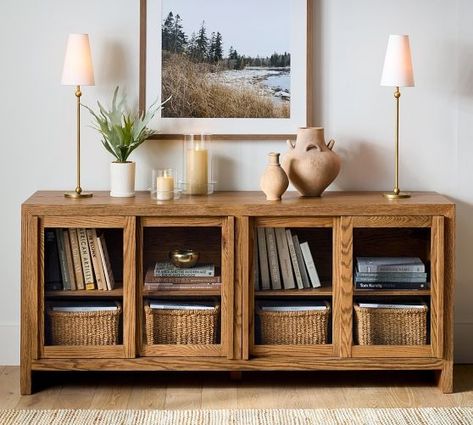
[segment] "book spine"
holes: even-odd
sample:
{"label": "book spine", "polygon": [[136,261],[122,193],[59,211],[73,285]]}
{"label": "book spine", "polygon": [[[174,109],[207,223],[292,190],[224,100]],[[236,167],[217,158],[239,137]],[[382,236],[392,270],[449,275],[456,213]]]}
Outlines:
{"label": "book spine", "polygon": [[295,250],[299,265],[300,265],[300,270],[302,277],[303,287],[307,289],[312,287],[309,278],[305,264],[301,248],[300,249],[300,244],[299,239],[297,235],[293,235],[293,239],[294,245]]}
{"label": "book spine", "polygon": [[77,229],[78,235],[79,248],[80,250],[82,267],[84,275],[84,281],[86,290],[91,290],[96,289],[92,267],[91,259],[90,255],[86,229],[82,228]]}
{"label": "book spine", "polygon": [[69,229],[69,236],[73,261],[74,269],[76,284],[78,290],[85,290],[84,279],[82,269],[81,259],[78,240],[77,233],[77,229]]}
{"label": "book spine", "polygon": [[165,283],[184,284],[217,283],[221,283],[221,276],[207,277],[202,278],[200,277],[155,277],[153,274],[147,273],[145,277],[145,283]]}
{"label": "book spine", "polygon": [[260,285],[260,284],[259,262],[257,238],[254,238],[253,249],[253,274],[254,290],[257,291],[261,290]]}
{"label": "book spine", "polygon": [[67,268],[70,285],[71,290],[77,290],[77,287],[75,277],[75,272],[73,260],[72,256],[72,252],[69,234],[68,230],[63,230],[64,240],[64,248],[66,256]]}
{"label": "book spine", "polygon": [[375,278],[379,280],[383,279],[388,281],[389,279],[406,278],[418,278],[427,279],[428,275],[424,272],[358,272],[358,271],[354,274],[358,277],[369,278]]}
{"label": "book spine", "polygon": [[294,278],[289,250],[287,242],[286,233],[286,228],[275,228],[277,246],[279,261],[284,289],[296,289],[296,284]]}
{"label": "book spine", "polygon": [[261,290],[271,290],[271,284],[269,268],[267,246],[266,242],[265,229],[258,226],[257,230],[257,234],[259,259],[261,275]]}
{"label": "book spine", "polygon": [[277,290],[282,289],[282,286],[278,261],[277,252],[276,240],[274,228],[265,228],[268,256],[269,265],[272,287],[273,290]]}
{"label": "book spine", "polygon": [[317,271],[310,249],[308,242],[304,242],[300,244],[301,249],[310,279],[313,289],[321,286],[320,280]]}
{"label": "book spine", "polygon": [[408,283],[426,283],[426,278],[420,277],[392,277],[394,278],[384,277],[383,278],[375,277],[355,276],[355,282],[376,283],[401,283],[399,284]]}
{"label": "book spine", "polygon": [[355,282],[355,289],[370,289],[393,290],[410,290],[427,289],[427,283],[404,283],[400,284],[396,283],[387,283]]}
{"label": "book spine", "polygon": [[63,229],[56,229],[56,238],[58,250],[59,260],[60,267],[64,290],[70,290],[71,288],[67,266],[67,262],[64,244],[64,233]]}
{"label": "book spine", "polygon": [[295,277],[298,289],[304,289],[300,267],[297,257],[293,240],[291,230],[287,228],[286,233],[287,243],[291,259]]}
{"label": "book spine", "polygon": [[101,261],[100,256],[97,245],[97,237],[95,229],[86,229],[87,237],[93,268],[98,290],[107,290],[107,286],[106,284]]}
{"label": "book spine", "polygon": [[158,277],[215,277],[215,267],[213,266],[186,268],[182,268],[162,266],[162,263],[157,263],[154,270],[154,275]]}
{"label": "book spine", "polygon": [[45,286],[45,290],[62,290],[63,288],[62,278],[61,274],[56,233],[53,229],[44,229],[44,241],[45,259],[44,257],[45,268],[44,272]]}
{"label": "book spine", "polygon": [[98,241],[100,248],[101,255],[103,255],[102,260],[106,282],[107,282],[107,288],[112,291],[115,287],[115,281],[111,264],[106,243],[105,237],[106,236],[102,235],[98,237]]}
{"label": "book spine", "polygon": [[362,265],[357,267],[358,271],[363,273],[384,272],[425,272],[425,265],[417,265]]}
{"label": "book spine", "polygon": [[170,284],[162,283],[145,283],[144,287],[147,290],[153,291],[154,290],[178,290],[207,289],[215,289],[221,287],[221,283],[197,284],[178,284],[168,283]]}

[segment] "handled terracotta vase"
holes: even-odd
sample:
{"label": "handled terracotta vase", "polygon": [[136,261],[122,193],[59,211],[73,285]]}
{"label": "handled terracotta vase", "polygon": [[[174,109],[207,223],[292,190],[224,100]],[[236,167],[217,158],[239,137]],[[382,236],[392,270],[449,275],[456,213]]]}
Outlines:
{"label": "handled terracotta vase", "polygon": [[334,180],[337,176],[340,170],[341,164],[340,158],[332,151],[335,141],[331,139],[327,145],[324,139],[324,129],[321,127],[309,127],[298,129],[296,143],[288,140],[289,150],[282,158],[282,166],[291,182],[296,189],[302,196],[319,197],[324,191]]}

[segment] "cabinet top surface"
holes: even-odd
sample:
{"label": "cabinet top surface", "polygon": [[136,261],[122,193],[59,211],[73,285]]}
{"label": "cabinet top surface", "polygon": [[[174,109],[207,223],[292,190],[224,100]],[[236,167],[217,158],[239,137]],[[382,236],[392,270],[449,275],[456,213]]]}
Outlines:
{"label": "cabinet top surface", "polygon": [[62,214],[135,215],[185,215],[189,216],[204,215],[279,215],[358,215],[381,214],[391,215],[414,214],[438,215],[446,214],[450,215],[454,210],[454,203],[442,195],[432,192],[411,192],[410,198],[391,201],[384,198],[381,192],[326,192],[321,198],[302,198],[295,192],[287,192],[281,201],[266,201],[263,192],[219,192],[206,196],[185,196],[173,201],[156,201],[150,198],[149,191],[137,192],[134,198],[111,198],[108,191],[97,191],[91,198],[77,199],[65,198],[62,191],[38,191],[23,203],[23,207],[34,214]]}

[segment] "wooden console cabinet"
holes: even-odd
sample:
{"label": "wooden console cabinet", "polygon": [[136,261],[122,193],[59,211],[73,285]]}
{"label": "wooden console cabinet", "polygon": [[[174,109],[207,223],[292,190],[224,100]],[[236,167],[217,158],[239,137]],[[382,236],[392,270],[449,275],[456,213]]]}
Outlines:
{"label": "wooden console cabinet", "polygon": [[[186,197],[173,201],[157,203],[144,191],[129,199],[110,198],[107,192],[96,192],[92,198],[76,200],[64,198],[63,192],[37,192],[22,205],[21,359],[21,394],[30,394],[36,371],[93,370],[125,371],[142,370],[182,370],[237,371],[268,370],[430,370],[436,373],[442,392],[453,392],[453,315],[455,206],[451,201],[435,193],[413,193],[410,199],[387,201],[377,192],[330,192],[319,198],[300,198],[295,194],[286,194],[282,202],[267,202],[261,192],[219,192],[207,197]],[[44,228],[103,228],[121,283],[113,291],[44,291]],[[254,291],[253,252],[257,227],[285,227],[301,234],[311,245],[323,287],[314,289],[275,291]],[[214,298],[221,304],[218,343],[210,345],[147,345],[144,336],[143,304],[152,297],[174,299]],[[105,346],[65,346],[49,345],[45,336],[45,307],[47,300],[74,300],[109,299],[120,301],[123,311],[118,345]],[[429,307],[427,344],[412,346],[356,345],[353,332],[354,318],[353,305],[356,300],[406,300],[421,297]],[[260,299],[318,299],[328,301],[332,307],[328,343],[319,345],[261,345],[255,330],[255,306]],[[201,252],[203,260],[217,264],[221,269],[222,287],[213,291],[146,292],[143,288],[144,274],[147,267],[176,245],[190,244]],[[415,291],[358,291],[353,286],[353,258],[360,256],[420,256],[429,267],[430,289]]]}

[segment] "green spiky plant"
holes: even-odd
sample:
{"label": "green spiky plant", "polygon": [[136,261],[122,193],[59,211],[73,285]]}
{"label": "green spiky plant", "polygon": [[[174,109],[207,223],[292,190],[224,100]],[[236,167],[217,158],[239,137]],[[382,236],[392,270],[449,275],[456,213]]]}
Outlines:
{"label": "green spiky plant", "polygon": [[106,150],[110,152],[116,159],[116,161],[121,163],[128,162],[128,158],[133,151],[156,132],[147,127],[150,121],[169,99],[160,104],[156,100],[145,113],[135,114],[128,112],[126,105],[126,97],[124,94],[119,101],[118,96],[119,86],[117,86],[114,91],[112,102],[110,110],[105,109],[98,100],[97,103],[100,111],[96,112],[91,108],[82,104],[92,115],[95,120],[95,124],[94,128],[102,135],[102,143]]}

